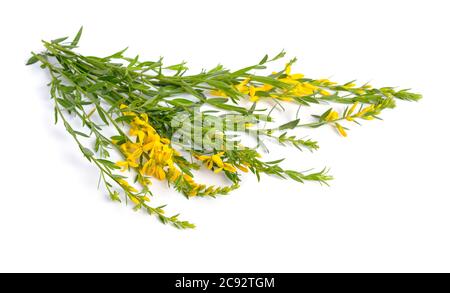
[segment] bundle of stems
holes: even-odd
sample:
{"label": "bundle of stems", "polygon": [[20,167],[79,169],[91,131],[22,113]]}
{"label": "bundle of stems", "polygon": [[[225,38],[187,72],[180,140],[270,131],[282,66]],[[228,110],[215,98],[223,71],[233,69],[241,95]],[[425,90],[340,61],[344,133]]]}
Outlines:
{"label": "bundle of stems", "polygon": [[[242,173],[251,172],[259,178],[263,173],[300,182],[313,181],[324,184],[332,178],[326,169],[316,172],[303,172],[281,168],[282,159],[274,161],[264,161],[258,149],[265,147],[264,139],[301,149],[317,150],[318,142],[288,133],[297,128],[314,128],[330,125],[342,136],[347,136],[347,129],[342,123],[357,123],[361,120],[379,119],[379,114],[385,109],[395,107],[395,100],[418,101],[422,96],[406,90],[397,90],[392,87],[372,88],[368,83],[358,86],[352,81],[341,85],[326,79],[313,79],[297,73],[291,73],[291,67],[297,59],[290,60],[283,68],[268,75],[258,74],[268,64],[284,57],[284,51],[270,59],[266,54],[259,63],[232,72],[221,65],[190,76],[185,63],[165,66],[161,57],[155,61],[141,61],[138,56],[131,58],[124,56],[126,49],[105,57],[85,56],[75,52],[82,33],[82,28],[70,42],[67,37],[43,42],[45,50],[39,53],[33,53],[26,65],[38,63],[50,73],[50,96],[53,102],[55,123],[60,120],[88,160],[98,167],[101,179],[111,200],[133,202],[135,210],[145,209],[150,215],[155,215],[164,223],[168,223],[178,228],[194,228],[194,224],[179,219],[179,215],[167,216],[162,206],[155,207],[150,204],[152,180],[164,180],[173,188],[187,197],[213,197],[227,193],[239,187]],[[274,127],[273,109],[278,108],[283,109],[283,103],[294,103],[300,106],[309,106],[313,104],[346,104],[346,109],[340,113],[332,107],[311,117],[315,121],[301,124],[299,118]],[[231,184],[224,186],[214,186],[195,181],[193,172],[203,166],[219,176],[225,176]],[[255,148],[241,143],[241,134],[255,138],[258,143]],[[122,158],[117,161],[111,160],[110,153],[113,148]],[[268,101],[274,103],[272,108],[257,107]],[[71,116],[77,117],[82,124],[78,129]],[[92,138],[92,147],[83,142],[88,138]],[[107,135],[107,131],[114,131],[114,135]],[[128,179],[132,173],[135,180]]]}

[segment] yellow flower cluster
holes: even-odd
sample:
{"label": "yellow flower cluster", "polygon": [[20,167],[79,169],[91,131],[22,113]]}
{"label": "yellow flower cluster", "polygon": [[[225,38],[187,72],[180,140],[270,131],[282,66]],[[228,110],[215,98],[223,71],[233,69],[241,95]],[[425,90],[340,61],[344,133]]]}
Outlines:
{"label": "yellow flower cluster", "polygon": [[[186,192],[188,196],[196,196],[201,190],[204,195],[220,191],[219,188],[213,186],[207,187],[206,185],[196,183],[190,175],[184,174],[175,166],[173,157],[179,153],[170,146],[170,140],[161,137],[154,128],[150,125],[146,114],[138,114],[127,110],[127,105],[120,105],[124,115],[134,117],[130,124],[129,136],[135,137],[135,141],[128,141],[120,145],[120,149],[126,158],[126,160],[117,162],[116,165],[122,168],[122,172],[131,168],[135,168],[139,173],[139,182],[145,186],[151,183],[147,176],[153,177],[159,180],[166,180],[172,183],[182,180],[188,185]],[[233,172],[237,171],[231,164],[221,162],[220,155],[214,156],[214,162],[223,169]],[[133,192],[138,192],[135,188],[129,185],[127,181],[123,179],[119,179],[119,183],[123,188]]]}
{"label": "yellow flower cluster", "polygon": [[[150,176],[162,180],[166,179],[166,173],[169,169],[174,168],[173,156],[175,151],[170,147],[170,140],[161,137],[156,131],[148,122],[148,117],[145,113],[139,114],[126,110],[128,106],[122,105],[120,108],[124,110],[123,115],[134,117],[130,124],[129,136],[135,137],[135,142],[132,141],[128,141],[120,145],[120,149],[127,159],[116,163],[124,171],[130,168],[137,168],[141,176]],[[148,180],[142,180],[140,183],[147,185],[151,182]]]}
{"label": "yellow flower cluster", "polygon": [[249,97],[250,101],[254,102],[259,100],[259,96],[257,94],[258,91],[268,91],[270,90],[274,87],[265,83],[263,86],[257,87],[251,86],[253,85],[247,86],[251,79],[247,78],[241,82],[237,85],[235,86],[236,90],[243,94],[245,94],[249,95]]}
{"label": "yellow flower cluster", "polygon": [[[330,95],[330,93],[320,87],[304,81],[299,81],[305,76],[299,73],[291,74],[291,65],[287,64],[285,68],[285,73],[282,78],[277,79],[292,86],[292,88],[279,92],[275,92],[270,95],[273,98],[285,101],[291,101],[293,100],[291,96],[308,96],[317,93],[324,95]],[[274,88],[272,85],[266,84],[256,87],[250,84],[249,86],[250,78],[246,78],[237,85],[234,86],[237,91],[244,95],[248,95],[250,101],[255,102],[259,100],[258,92],[262,91],[267,92]],[[209,94],[216,96],[227,97],[226,93],[220,90],[212,90]],[[335,83],[325,79],[316,81],[322,86],[333,85]]]}
{"label": "yellow flower cluster", "polygon": [[339,113],[333,110],[325,117],[325,121],[330,122],[334,122],[334,126],[335,126],[337,131],[344,137],[348,136],[345,130],[339,123],[335,122],[335,121],[339,120]]}
{"label": "yellow flower cluster", "polygon": [[[176,168],[172,166],[168,168],[167,176],[167,180],[170,182],[175,182],[180,179],[184,180],[189,186],[189,191],[187,191],[187,195],[193,197],[191,196],[196,196],[199,192],[207,187],[203,184],[199,184],[194,181],[192,177],[187,174],[183,174]],[[209,186],[205,191],[206,193],[206,191],[210,192],[214,187],[215,186]]]}
{"label": "yellow flower cluster", "polygon": [[[280,78],[279,80],[285,83],[293,85],[293,88],[287,91],[286,94],[297,96],[308,96],[318,92],[323,95],[330,95],[329,91],[324,90],[319,87],[308,82],[303,82],[299,80],[305,76],[302,74],[291,74],[291,65],[287,64],[285,69],[285,73],[286,77]],[[328,81],[329,84],[333,82]]]}
{"label": "yellow flower cluster", "polygon": [[213,172],[218,173],[224,170],[234,173],[236,172],[236,168],[232,165],[228,163],[224,163],[221,158],[223,156],[224,152],[220,152],[211,156],[203,155],[196,156],[199,160],[203,161],[206,166],[209,169],[213,169],[211,168],[216,167],[215,171]]}
{"label": "yellow flower cluster", "polygon": [[360,109],[358,112],[354,113],[356,108],[359,104],[358,102],[355,102],[346,112],[344,117],[340,118],[339,113],[332,109],[324,119],[324,120],[328,122],[333,123],[337,130],[342,136],[346,137],[347,135],[345,128],[340,125],[337,121],[344,119],[348,121],[353,121],[357,118],[365,119],[366,120],[370,120],[374,119],[374,115],[380,112],[381,105],[374,105],[372,104]]}

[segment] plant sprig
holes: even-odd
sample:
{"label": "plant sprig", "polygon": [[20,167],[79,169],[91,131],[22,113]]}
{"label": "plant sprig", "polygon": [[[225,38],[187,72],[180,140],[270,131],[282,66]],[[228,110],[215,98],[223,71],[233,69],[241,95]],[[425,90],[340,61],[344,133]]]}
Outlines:
{"label": "plant sprig", "polygon": [[[84,156],[99,169],[101,181],[112,200],[132,202],[135,210],[145,209],[148,213],[159,218],[161,222],[180,228],[194,228],[193,224],[178,219],[178,215],[166,217],[163,206],[153,207],[148,204],[153,195],[150,190],[151,180],[163,180],[186,197],[213,197],[230,192],[239,187],[242,173],[251,172],[260,180],[261,173],[303,183],[309,181],[325,184],[332,179],[326,167],[319,172],[290,170],[281,167],[283,159],[268,162],[262,159],[258,149],[262,147],[267,149],[264,139],[287,146],[314,151],[320,147],[313,139],[298,136],[292,131],[306,127],[315,128],[327,125],[333,125],[342,136],[347,136],[346,128],[340,123],[377,119],[383,110],[395,107],[395,100],[418,101],[422,96],[407,90],[396,90],[392,87],[373,88],[368,84],[357,86],[354,81],[338,84],[327,79],[313,79],[290,71],[297,58],[291,59],[283,68],[268,75],[260,74],[269,64],[285,57],[284,51],[271,58],[267,54],[256,64],[232,72],[221,65],[191,75],[185,62],[165,66],[162,58],[151,61],[142,61],[139,56],[127,57],[124,49],[104,57],[88,56],[76,52],[82,33],[82,27],[73,39],[63,38],[43,42],[45,50],[39,53],[33,53],[26,65],[37,63],[51,75],[50,96],[54,102],[55,124],[60,119]],[[314,122],[300,124],[300,118],[276,126],[273,110],[277,107],[284,111],[284,103],[294,103],[302,106],[338,104],[348,105],[341,113],[332,107],[320,114],[313,114]],[[209,186],[194,180],[194,171],[202,167],[209,169],[212,174],[223,174],[231,183],[225,186]],[[245,146],[241,141],[241,136],[249,136],[257,139],[257,147]],[[78,129],[68,121],[67,115],[75,116],[81,121],[82,129]],[[136,173],[134,182],[119,172],[132,171]],[[93,147],[88,147],[82,143],[82,139],[93,139]],[[271,109],[257,107],[266,102],[275,103]],[[117,153],[122,161],[112,161],[111,152]],[[114,136],[107,135],[106,129],[114,131]]]}

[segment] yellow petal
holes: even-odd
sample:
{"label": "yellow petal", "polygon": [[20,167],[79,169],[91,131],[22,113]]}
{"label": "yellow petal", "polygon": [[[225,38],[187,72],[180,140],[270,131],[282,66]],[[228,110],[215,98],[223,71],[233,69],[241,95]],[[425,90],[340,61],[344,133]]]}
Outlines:
{"label": "yellow petal", "polygon": [[161,138],[161,142],[165,144],[170,144],[170,140],[166,138]]}
{"label": "yellow petal", "polygon": [[143,152],[143,149],[141,148],[136,149],[133,153],[132,153],[130,157],[133,159],[139,159],[141,156]]}
{"label": "yellow petal", "polygon": [[204,155],[197,156],[197,159],[203,161],[204,161],[210,158],[210,156],[205,155]]}
{"label": "yellow petal", "polygon": [[237,171],[235,167],[232,165],[228,163],[224,163],[224,165],[223,169],[230,172],[235,173]]}
{"label": "yellow petal", "polygon": [[160,180],[164,180],[166,176],[165,177],[165,173],[164,170],[160,167],[159,166],[156,168],[156,172],[155,177]]}
{"label": "yellow petal", "polygon": [[356,102],[352,105],[352,106],[347,113],[347,115],[351,115],[354,111],[358,105],[360,103]]}
{"label": "yellow petal", "polygon": [[287,64],[286,63],[285,71],[286,75],[290,75],[291,71],[291,65]]}
{"label": "yellow petal", "polygon": [[290,77],[290,78],[295,80],[300,79],[301,79],[305,76],[302,74],[296,73],[298,74],[292,74]]}
{"label": "yellow petal", "polygon": [[214,96],[216,96],[227,97],[227,96],[223,91],[219,90],[213,90],[209,92],[211,93],[210,94]]}
{"label": "yellow petal", "polygon": [[142,146],[143,151],[147,153],[148,152],[154,147],[155,143],[154,142],[150,142]]}
{"label": "yellow petal", "polygon": [[321,90],[320,93],[321,94],[325,96],[329,96],[331,94],[329,92],[325,90]]}
{"label": "yellow petal", "polygon": [[138,137],[140,142],[143,142],[145,138],[145,133],[142,131],[138,131]]}
{"label": "yellow petal", "polygon": [[235,166],[242,171],[246,173],[248,172],[248,170],[245,166],[239,165]]}
{"label": "yellow petal", "polygon": [[336,111],[332,110],[327,116],[325,119],[327,121],[333,121],[339,118],[339,114]]}
{"label": "yellow petal", "polygon": [[141,115],[140,113],[141,118],[146,122],[148,122],[148,115],[146,113],[142,113]]}
{"label": "yellow petal", "polygon": [[250,97],[254,97],[256,92],[255,87],[251,86],[250,85],[249,92]]}
{"label": "yellow petal", "polygon": [[222,168],[223,166],[223,161],[221,159],[219,154],[216,154],[211,157],[211,158],[214,163],[219,167]]}
{"label": "yellow petal", "polygon": [[259,97],[257,96],[251,96],[249,100],[252,102],[257,102],[259,99]]}
{"label": "yellow petal", "polygon": [[338,131],[343,137],[347,137],[347,134],[345,130],[340,124],[336,123],[336,127]]}
{"label": "yellow petal", "polygon": [[130,195],[129,197],[131,201],[137,205],[141,203],[140,202],[136,197]]}
{"label": "yellow petal", "polygon": [[352,83],[345,85],[342,87],[347,88],[352,88],[356,86],[356,84]]}
{"label": "yellow petal", "polygon": [[121,171],[123,172],[127,170],[129,165],[128,166],[128,162],[126,161],[118,161],[120,162],[116,162],[115,165],[122,168]]}

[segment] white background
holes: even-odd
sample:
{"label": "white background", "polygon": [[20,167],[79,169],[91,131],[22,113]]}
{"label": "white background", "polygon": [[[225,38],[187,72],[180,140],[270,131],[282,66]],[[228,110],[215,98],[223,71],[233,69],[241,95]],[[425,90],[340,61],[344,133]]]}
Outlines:
{"label": "white background", "polygon": [[[449,127],[450,99],[448,92],[449,56],[448,29],[450,25],[448,1],[163,1],[9,1],[2,4],[0,21],[1,41],[1,106],[0,272],[450,272],[450,257]],[[299,56],[299,62],[294,69],[313,77],[329,77],[342,82],[357,78],[360,82],[370,81],[377,86],[389,85],[410,88],[425,95],[419,103],[398,102],[398,107],[383,114],[384,121],[369,121],[361,127],[352,126],[348,138],[341,138],[330,128],[312,132],[311,137],[319,141],[321,149],[314,154],[276,147],[270,156],[290,158],[285,166],[300,169],[330,167],[335,179],[329,188],[310,183],[304,185],[265,176],[259,184],[254,177],[246,177],[241,189],[228,196],[213,200],[205,199],[187,200],[172,190],[156,186],[157,202],[169,203],[168,209],[197,224],[197,230],[181,231],[162,225],[143,213],[134,213],[130,207],[109,201],[103,191],[96,189],[98,173],[82,156],[61,125],[53,126],[53,113],[46,86],[49,77],[37,67],[23,66],[31,50],[40,51],[40,40],[75,34],[82,24],[86,30],[80,44],[80,52],[93,55],[107,55],[130,45],[130,57],[139,52],[144,59],[156,59],[163,54],[168,62],[188,61],[194,71],[221,63],[233,69],[255,63],[266,53],[275,54],[283,48],[292,56]]]}

